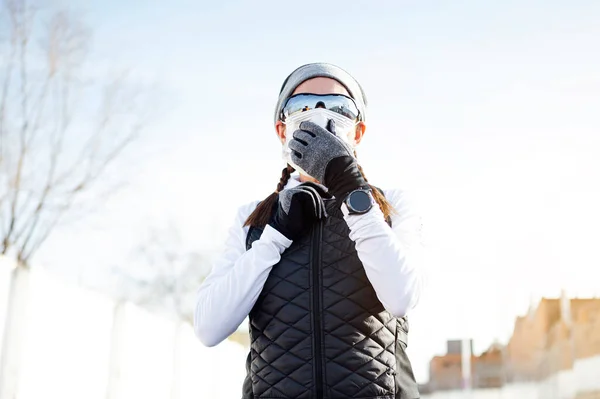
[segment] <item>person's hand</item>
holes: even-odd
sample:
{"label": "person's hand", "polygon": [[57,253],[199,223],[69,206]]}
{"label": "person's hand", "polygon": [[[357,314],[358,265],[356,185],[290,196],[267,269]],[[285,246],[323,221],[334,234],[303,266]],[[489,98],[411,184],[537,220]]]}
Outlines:
{"label": "person's hand", "polygon": [[296,239],[317,220],[327,217],[326,211],[323,198],[330,197],[325,187],[315,183],[307,182],[293,188],[283,190],[279,193],[278,198],[277,210],[273,214],[269,223],[274,228],[291,240]]}
{"label": "person's hand", "polygon": [[334,195],[339,204],[351,191],[360,188],[368,188],[369,186],[358,168],[357,162],[349,145],[335,135],[335,124],[331,119],[327,130],[310,121],[301,122],[300,129],[293,133],[293,140],[289,142],[289,147],[292,151],[291,158],[293,162],[327,187],[330,193]]}

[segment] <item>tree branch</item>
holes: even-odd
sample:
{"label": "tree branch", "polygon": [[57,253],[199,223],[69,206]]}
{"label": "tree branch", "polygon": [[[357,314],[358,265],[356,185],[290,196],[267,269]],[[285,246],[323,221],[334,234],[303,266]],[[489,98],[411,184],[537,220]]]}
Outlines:
{"label": "tree branch", "polygon": [[13,68],[16,55],[16,43],[15,45],[16,35],[13,28],[11,35],[9,49],[10,47],[10,54],[7,59],[6,70],[2,85],[2,89],[0,97],[0,167],[2,165],[5,150],[4,145],[6,133],[5,128],[7,98],[10,86]]}
{"label": "tree branch", "polygon": [[[86,102],[79,108],[72,98],[82,80],[79,72],[87,47],[87,37],[85,29],[67,13],[59,12],[52,17],[46,31],[32,30],[33,26],[40,26],[36,14],[26,0],[3,0],[9,17],[11,33],[8,62],[0,79],[0,232],[0,253],[16,252],[19,261],[26,264],[68,212],[76,207],[81,197],[105,176],[108,168],[139,135],[142,128],[142,123],[132,123],[133,111],[126,101],[135,99],[123,95],[126,88],[125,74],[110,81],[102,94],[97,123],[88,131],[90,119]],[[38,66],[43,64],[31,47],[37,38],[44,45],[46,70],[39,71]],[[75,108],[84,110],[79,132],[72,129],[79,121]],[[92,94],[83,98],[94,104],[96,97]]]}
{"label": "tree branch", "polygon": [[10,205],[10,213],[8,229],[3,239],[3,255],[7,252],[11,245],[11,236],[15,229],[17,220],[17,210],[21,188],[23,170],[28,149],[27,143],[28,113],[27,107],[28,101],[27,76],[27,54],[30,30],[28,23],[27,7],[25,1],[12,0],[8,2],[9,14],[18,36],[16,40],[18,44],[19,54],[19,64],[18,66],[20,78],[21,113],[20,148],[14,181],[14,190]]}
{"label": "tree branch", "polygon": [[[61,48],[71,39],[69,33],[68,20],[64,13],[59,13],[52,20],[49,31],[49,39],[47,49],[47,64],[48,70],[37,103],[37,114],[32,127],[31,142],[35,134],[38,130],[50,84],[53,80],[61,63],[61,57],[68,57],[74,49],[69,47],[66,54],[61,53]],[[53,189],[53,182],[57,166],[59,156],[61,152],[63,139],[68,125],[68,123],[64,123],[65,118],[61,118],[61,122],[59,131],[63,134],[58,134],[58,139],[51,138],[51,149],[49,155],[49,167],[45,184],[37,204],[31,214],[25,222],[20,232],[15,234],[13,240],[18,241],[27,229],[28,231],[24,243],[25,246],[30,240],[38,224],[47,200]],[[66,105],[68,102],[68,95],[65,94],[62,99],[63,105],[62,109],[66,112]],[[71,66],[64,62],[67,74],[68,76]],[[69,118],[64,113],[63,117]]]}

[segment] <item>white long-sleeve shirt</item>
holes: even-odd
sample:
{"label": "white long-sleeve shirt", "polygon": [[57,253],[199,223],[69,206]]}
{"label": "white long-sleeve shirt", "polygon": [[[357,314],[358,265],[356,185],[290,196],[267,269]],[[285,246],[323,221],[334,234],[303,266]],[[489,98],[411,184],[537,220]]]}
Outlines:
{"label": "white long-sleeve shirt", "polygon": [[[236,218],[229,231],[224,252],[215,262],[210,273],[198,290],[194,318],[195,334],[205,346],[215,346],[234,332],[249,314],[256,301],[273,266],[279,262],[281,255],[293,242],[270,226],[266,226],[260,238],[254,242],[251,249],[246,250],[246,238],[249,228],[242,225],[257,206],[258,200],[239,208]],[[363,265],[367,276],[383,306],[396,317],[402,317],[416,305],[422,288],[423,279],[421,218],[403,190],[384,190],[385,197],[398,213],[392,215],[392,228],[387,224],[379,207],[375,204],[370,211],[361,215],[349,215],[346,208],[342,206],[343,213],[350,230],[349,236],[355,243],[357,254]],[[297,175],[292,175],[285,188],[290,188],[300,184]]]}

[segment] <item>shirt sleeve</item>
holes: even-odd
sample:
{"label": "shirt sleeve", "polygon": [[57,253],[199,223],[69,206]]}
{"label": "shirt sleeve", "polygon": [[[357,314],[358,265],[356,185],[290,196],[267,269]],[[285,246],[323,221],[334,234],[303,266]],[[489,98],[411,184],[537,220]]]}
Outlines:
{"label": "shirt sleeve", "polygon": [[355,243],[358,255],[365,269],[366,274],[383,306],[396,317],[403,317],[416,305],[421,294],[424,277],[423,262],[422,217],[416,210],[414,203],[403,190],[387,190],[384,195],[397,212],[391,216],[392,228],[386,223],[382,212],[376,203],[367,213],[360,215],[349,214],[345,204],[341,207],[350,230],[350,237]]}
{"label": "shirt sleeve", "polygon": [[215,346],[225,339],[235,331],[247,316],[254,305],[273,266],[279,262],[282,253],[293,242],[270,226],[266,226],[260,238],[253,243],[252,248],[246,251],[246,236],[248,232],[248,227],[242,227],[247,217],[255,208],[258,203],[254,202],[239,209],[236,219],[229,230],[223,253],[213,264],[211,272],[203,282],[197,291],[194,318],[194,326],[195,334],[205,346]]}

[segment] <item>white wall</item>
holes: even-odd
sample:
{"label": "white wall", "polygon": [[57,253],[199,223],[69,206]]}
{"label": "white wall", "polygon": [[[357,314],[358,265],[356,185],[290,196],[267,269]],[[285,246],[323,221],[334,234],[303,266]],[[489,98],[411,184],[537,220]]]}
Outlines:
{"label": "white wall", "polygon": [[515,398],[524,399],[574,399],[579,393],[594,392],[600,392],[600,355],[592,358],[576,360],[573,370],[562,371],[538,383],[512,384],[499,389],[477,390],[473,391],[470,395],[461,391],[438,392],[431,395],[426,395],[422,397],[425,399],[511,399]]}
{"label": "white wall", "polygon": [[[25,333],[24,351],[20,371],[18,399],[37,399],[42,397],[68,399],[105,399],[108,379],[110,336],[114,303],[111,299],[66,283],[42,270],[35,270],[31,273],[28,327]],[[124,321],[120,359],[120,372],[117,385],[118,399],[134,398],[159,399],[170,398],[171,383],[173,378],[173,356],[175,323],[164,318],[149,313],[133,305],[127,305],[124,310]],[[216,397],[238,399],[241,395],[241,386],[245,372],[244,363],[247,352],[241,345],[227,341],[214,348],[206,348],[195,338],[192,327],[186,324],[179,335],[180,383],[179,395],[172,399]],[[4,285],[8,273],[0,271],[0,328],[3,328],[4,316],[1,302],[5,292]]]}
{"label": "white wall", "polygon": [[587,392],[600,391],[600,356],[591,357],[591,358],[576,360],[574,367],[574,383],[580,392]]}
{"label": "white wall", "polygon": [[2,342],[4,329],[4,322],[6,315],[6,305],[8,293],[9,286],[8,286],[10,271],[13,264],[6,258],[0,255],[0,342]]}
{"label": "white wall", "polygon": [[535,384],[512,384],[499,389],[482,389],[474,390],[469,393],[461,391],[455,391],[437,392],[431,395],[425,395],[421,397],[424,399],[518,399],[538,399],[538,386]]}
{"label": "white wall", "polygon": [[549,377],[540,383],[540,388],[539,399],[573,399],[576,395],[577,391],[575,381],[575,375],[573,370],[564,370]]}

